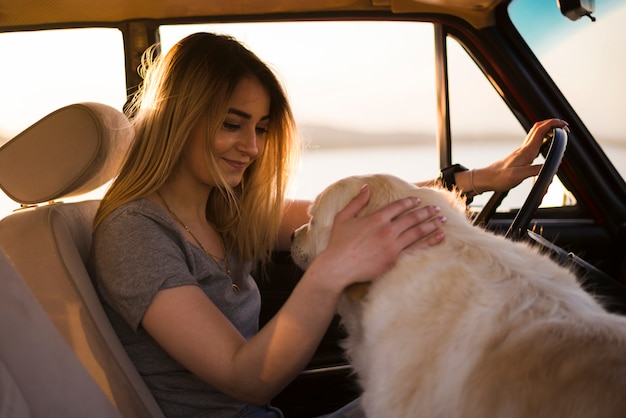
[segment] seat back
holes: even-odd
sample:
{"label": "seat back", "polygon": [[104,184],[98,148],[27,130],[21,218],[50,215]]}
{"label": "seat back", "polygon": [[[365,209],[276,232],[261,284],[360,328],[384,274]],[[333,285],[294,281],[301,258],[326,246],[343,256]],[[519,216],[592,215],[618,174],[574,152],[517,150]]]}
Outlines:
{"label": "seat back", "polygon": [[58,199],[86,192],[98,187],[111,179],[119,167],[132,136],[132,131],[126,117],[120,112],[105,105],[93,103],[80,103],[60,109],[41,120],[0,148],[0,186],[10,197],[23,205],[38,205],[19,210],[0,221],[0,245],[59,331],[102,390],[125,417],[162,417],[162,413],[117,337],[98,298],[86,268],[91,244],[92,223],[99,201],[85,201],[73,203],[59,203]]}
{"label": "seat back", "polygon": [[88,417],[99,418],[121,418],[120,414],[101,390],[79,361],[13,267],[4,253],[0,250],[0,357],[0,417],[44,418],[49,417],[80,418]]}

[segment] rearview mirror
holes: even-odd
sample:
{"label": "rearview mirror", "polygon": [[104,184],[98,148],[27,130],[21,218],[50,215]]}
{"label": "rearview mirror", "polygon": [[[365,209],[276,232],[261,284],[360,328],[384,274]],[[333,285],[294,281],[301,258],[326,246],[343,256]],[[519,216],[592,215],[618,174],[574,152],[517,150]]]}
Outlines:
{"label": "rearview mirror", "polygon": [[595,10],[595,0],[557,0],[558,5],[562,14],[568,18],[573,21],[577,20],[584,16],[587,16],[593,21],[597,20],[591,15]]}

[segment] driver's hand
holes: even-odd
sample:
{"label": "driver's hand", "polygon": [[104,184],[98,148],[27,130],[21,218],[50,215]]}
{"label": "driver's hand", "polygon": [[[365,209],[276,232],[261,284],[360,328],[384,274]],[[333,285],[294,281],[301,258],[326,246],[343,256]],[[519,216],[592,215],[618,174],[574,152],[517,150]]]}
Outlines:
{"label": "driver's hand", "polygon": [[[504,158],[493,163],[486,167],[474,170],[473,177],[474,190],[480,193],[487,191],[506,191],[518,185],[525,179],[532,176],[536,176],[540,172],[541,165],[533,165],[532,163],[538,155],[539,151],[544,139],[553,128],[562,128],[569,132],[568,123],[560,119],[549,119],[535,123],[528,133],[522,145]],[[457,184],[463,184],[467,182],[457,178]],[[467,173],[457,173],[457,177],[460,174],[467,176]],[[471,188],[462,188],[465,190],[471,190]]]}

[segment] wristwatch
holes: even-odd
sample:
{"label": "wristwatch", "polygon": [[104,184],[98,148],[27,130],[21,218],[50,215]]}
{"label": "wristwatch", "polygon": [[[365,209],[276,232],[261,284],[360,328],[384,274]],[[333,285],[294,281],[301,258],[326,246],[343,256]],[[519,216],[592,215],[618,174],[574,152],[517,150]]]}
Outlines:
{"label": "wristwatch", "polygon": [[455,165],[448,166],[441,169],[439,178],[443,186],[447,189],[452,191],[456,185],[455,174],[459,172],[467,171],[469,169],[460,164],[453,164]]}

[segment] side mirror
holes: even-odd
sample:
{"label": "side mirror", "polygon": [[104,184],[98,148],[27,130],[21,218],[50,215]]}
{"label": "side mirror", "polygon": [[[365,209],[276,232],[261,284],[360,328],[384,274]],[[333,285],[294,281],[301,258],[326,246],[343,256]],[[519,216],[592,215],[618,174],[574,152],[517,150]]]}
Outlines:
{"label": "side mirror", "polygon": [[591,15],[595,10],[595,0],[557,0],[558,5],[560,10],[562,14],[574,22],[584,16],[589,17],[593,21],[597,20]]}

